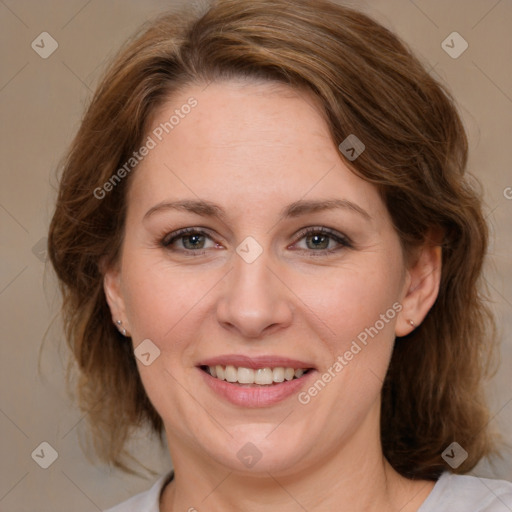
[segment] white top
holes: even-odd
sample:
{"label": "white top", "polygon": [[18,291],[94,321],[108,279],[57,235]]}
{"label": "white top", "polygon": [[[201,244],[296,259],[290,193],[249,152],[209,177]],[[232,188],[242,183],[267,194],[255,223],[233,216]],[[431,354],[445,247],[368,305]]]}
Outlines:
{"label": "white top", "polygon": [[[445,472],[436,483],[433,489],[418,511],[419,512],[508,512],[512,511],[512,483],[508,481],[487,479],[470,476],[455,475]],[[159,479],[150,490],[139,494],[104,512],[159,512],[159,499],[162,487],[168,479],[169,475]]]}

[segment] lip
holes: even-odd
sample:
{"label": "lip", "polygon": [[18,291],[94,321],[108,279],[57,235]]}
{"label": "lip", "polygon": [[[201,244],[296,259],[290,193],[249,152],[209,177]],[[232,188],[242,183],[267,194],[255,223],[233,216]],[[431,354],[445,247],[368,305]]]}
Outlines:
{"label": "lip", "polygon": [[253,369],[258,369],[268,367],[272,368],[279,367],[289,367],[297,369],[301,368],[306,369],[315,369],[312,363],[284,357],[274,356],[263,356],[251,357],[234,354],[227,355],[222,355],[201,361],[196,366],[213,366],[220,365],[224,366],[231,365],[237,367],[241,367]]}
{"label": "lip", "polygon": [[305,387],[315,376],[318,372],[315,370],[311,370],[299,378],[267,386],[247,385],[243,385],[232,383],[215,378],[200,368],[197,368],[205,382],[214,393],[234,405],[246,408],[259,408],[268,407],[279,403],[292,396],[296,396],[301,388]]}

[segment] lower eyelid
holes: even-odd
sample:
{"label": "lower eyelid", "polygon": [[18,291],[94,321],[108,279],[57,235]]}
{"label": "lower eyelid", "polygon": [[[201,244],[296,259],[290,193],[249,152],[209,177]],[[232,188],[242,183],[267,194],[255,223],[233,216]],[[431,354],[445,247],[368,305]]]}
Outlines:
{"label": "lower eyelid", "polygon": [[[212,247],[209,247],[197,249],[187,249],[183,247],[179,247],[173,250],[177,251],[191,253],[198,253],[198,251],[205,251],[209,249],[217,248],[219,244],[212,239],[211,237],[207,237],[209,242],[213,243],[216,246]],[[163,244],[166,249],[172,249],[172,245],[181,242],[183,246],[183,239],[188,235],[180,235],[172,239],[167,243]]]}
{"label": "lower eyelid", "polygon": [[[319,234],[327,237],[334,241],[342,247],[348,248],[352,247],[352,242],[344,235],[329,231],[320,229],[312,229],[305,232],[300,233],[295,241],[292,245],[296,244],[308,236]],[[323,250],[323,252],[332,251],[336,249],[327,250]],[[320,249],[316,252],[322,252]]]}
{"label": "lower eyelid", "polygon": [[320,256],[337,252],[351,247],[347,243],[335,241],[338,245],[336,247],[329,249],[311,249],[297,248],[292,250],[300,252],[307,253],[313,256]]}
{"label": "lower eyelid", "polygon": [[[188,230],[188,231],[173,233],[167,235],[160,241],[159,245],[164,247],[165,249],[197,256],[204,255],[210,249],[217,249],[220,244],[207,232],[200,230]],[[331,253],[346,248],[352,248],[352,243],[348,238],[343,235],[320,229],[312,229],[308,231],[300,233],[294,242],[286,248],[292,247],[308,236],[315,234],[320,234],[328,237],[337,243],[338,247],[331,249],[322,249],[318,250],[310,249],[294,249],[296,250],[311,253],[317,253],[318,255]],[[172,249],[171,245],[188,236],[200,235],[204,237],[215,244],[215,247],[211,247],[198,249],[190,249],[180,248]]]}

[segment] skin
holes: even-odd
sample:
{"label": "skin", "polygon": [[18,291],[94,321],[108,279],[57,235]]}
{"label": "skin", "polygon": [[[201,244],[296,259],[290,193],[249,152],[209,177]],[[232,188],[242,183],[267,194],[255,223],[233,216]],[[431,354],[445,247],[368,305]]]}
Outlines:
{"label": "skin", "polygon": [[[105,274],[104,286],[114,321],[120,318],[136,346],[149,337],[162,353],[149,367],[137,362],[146,392],[163,419],[176,475],[162,495],[161,511],[209,510],[298,511],[416,511],[432,489],[433,482],[407,480],[394,471],[382,455],[379,427],[380,393],[395,338],[411,332],[410,318],[419,325],[435,301],[439,287],[441,256],[439,247],[421,247],[412,262],[406,263],[388,213],[374,186],[357,177],[342,158],[312,97],[281,85],[233,81],[186,87],[155,113],[152,127],[165,121],[193,95],[199,103],[143,160],[131,178],[124,242],[119,263]],[[321,376],[365,328],[371,326],[397,301],[403,308],[307,406],[294,396],[272,406],[251,409],[233,405],[214,393],[204,382],[197,365],[200,360],[224,354],[277,355],[311,362]],[[314,212],[281,220],[281,210],[297,200],[324,200],[345,198],[365,210],[370,219],[349,208]],[[156,205],[171,201],[200,198],[218,204],[226,213],[222,219],[162,208],[143,218]],[[166,249],[160,242],[169,234],[186,227],[205,227],[209,234],[195,257],[185,254],[197,239],[182,238]],[[319,250],[313,236],[299,237],[300,230],[307,227],[326,227],[352,240],[348,248],[327,237]],[[255,239],[264,252],[248,265],[235,250],[248,235]],[[249,441],[263,454],[257,464],[248,469],[237,459],[237,452]]]}

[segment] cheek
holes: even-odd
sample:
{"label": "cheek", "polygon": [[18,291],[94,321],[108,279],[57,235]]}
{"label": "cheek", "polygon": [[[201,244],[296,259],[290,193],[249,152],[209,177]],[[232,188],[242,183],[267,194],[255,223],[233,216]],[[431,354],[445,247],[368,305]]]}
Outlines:
{"label": "cheek", "polygon": [[[208,300],[208,291],[213,289],[221,274],[217,272],[199,272],[193,269],[173,266],[164,261],[143,256],[127,259],[123,267],[123,289],[126,311],[135,344],[146,338],[151,339],[162,350],[176,350],[181,346],[180,339],[183,339],[183,330],[198,329],[197,321],[192,323],[192,319],[197,319]],[[169,344],[170,339],[173,343]]]}
{"label": "cheek", "polygon": [[[345,268],[332,273],[328,285],[314,280],[303,281],[300,291],[308,308],[303,309],[315,333],[320,333],[325,353],[319,379],[329,382],[324,387],[315,383],[300,396],[301,404],[311,402],[325,435],[337,436],[340,425],[351,428],[358,424],[373,406],[380,394],[394,346],[396,319],[402,307],[398,300],[401,281],[400,267],[389,265],[382,260],[382,265],[372,264],[365,268]],[[318,314],[307,313],[308,309]],[[351,415],[347,416],[347,411],[351,411]]]}
{"label": "cheek", "polygon": [[145,366],[138,361],[139,372],[144,386],[152,403],[163,417],[171,412],[183,416],[192,405],[188,401],[172,400],[172,408],[169,404],[170,397],[182,394],[183,370],[190,365],[190,353],[194,348],[193,340],[198,338],[197,334],[200,327],[199,318],[207,315],[205,309],[205,294],[215,283],[213,276],[202,273],[200,277],[195,273],[173,267],[159,261],[149,261],[144,258],[129,258],[122,267],[125,277],[123,281],[123,292],[125,299],[126,313],[129,320],[133,342],[135,348],[144,340],[149,339],[159,349],[159,355],[149,366]]}
{"label": "cheek", "polygon": [[297,279],[295,288],[306,306],[317,315],[310,314],[311,319],[316,317],[327,337],[333,340],[336,349],[359,336],[363,341],[369,329],[375,336],[375,328],[383,337],[394,338],[394,326],[400,305],[398,301],[401,286],[400,269],[391,267],[384,263],[369,265],[365,268],[353,266],[330,272],[328,279]]}

